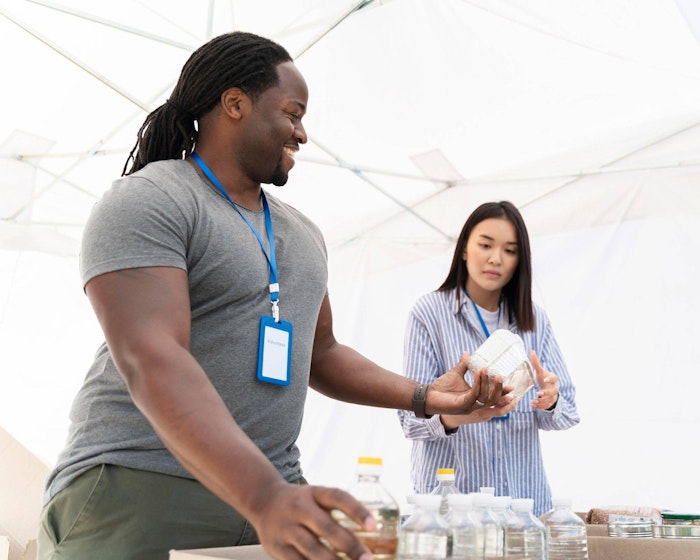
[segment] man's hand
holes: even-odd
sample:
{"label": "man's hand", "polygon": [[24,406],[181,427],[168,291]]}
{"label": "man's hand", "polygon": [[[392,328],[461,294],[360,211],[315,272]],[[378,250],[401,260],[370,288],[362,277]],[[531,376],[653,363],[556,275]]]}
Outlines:
{"label": "man's hand", "polygon": [[474,381],[471,387],[465,380],[469,358],[469,354],[465,352],[456,366],[438,378],[430,385],[426,397],[426,414],[450,414],[463,415],[494,407],[498,408],[496,416],[503,415],[508,411],[504,411],[513,399],[508,393],[513,390],[509,386],[504,387],[500,375],[489,380],[486,369],[479,370],[474,376]]}
{"label": "man's hand", "polygon": [[364,506],[348,493],[340,489],[317,486],[302,486],[286,483],[269,489],[264,500],[264,506],[259,509],[253,522],[263,547],[272,557],[281,560],[300,560],[311,557],[315,560],[337,560],[336,551],[345,553],[351,560],[371,560],[372,556],[354,535],[334,520],[331,515],[331,510],[340,510],[356,523],[370,532],[375,526],[375,520]]}

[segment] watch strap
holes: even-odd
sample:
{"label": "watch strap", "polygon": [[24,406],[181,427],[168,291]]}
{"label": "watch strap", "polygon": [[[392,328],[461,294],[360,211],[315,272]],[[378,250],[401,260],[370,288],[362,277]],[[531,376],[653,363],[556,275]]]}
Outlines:
{"label": "watch strap", "polygon": [[426,397],[429,385],[423,384],[419,384],[414,391],[412,402],[412,408],[414,413],[417,418],[425,419],[430,417],[433,415],[427,415],[425,411]]}

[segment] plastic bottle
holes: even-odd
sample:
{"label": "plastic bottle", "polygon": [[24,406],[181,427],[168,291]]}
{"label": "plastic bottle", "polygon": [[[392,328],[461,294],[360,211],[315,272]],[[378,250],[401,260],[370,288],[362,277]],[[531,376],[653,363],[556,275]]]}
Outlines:
{"label": "plastic bottle", "polygon": [[585,523],[581,517],[572,510],[570,498],[554,498],[553,503],[553,509],[541,516],[540,520],[544,523],[546,533],[548,556],[549,560],[588,560],[587,533]]}
{"label": "plastic bottle", "polygon": [[415,494],[414,499],[414,512],[401,528],[399,539],[398,556],[400,560],[445,560],[448,556],[448,542],[449,528],[445,519],[439,514],[439,510],[442,498],[438,495],[428,494]]}
{"label": "plastic bottle", "polygon": [[509,496],[493,496],[491,506],[491,511],[494,516],[501,525],[505,525],[505,521],[509,518],[512,513],[510,505],[512,498]]}
{"label": "plastic bottle", "polygon": [[533,514],[534,499],[512,499],[511,504],[511,514],[504,524],[504,556],[509,559],[518,560],[524,559],[539,560],[546,560],[546,541],[544,524]]}
{"label": "plastic bottle", "polygon": [[437,478],[438,484],[430,494],[438,495],[442,498],[439,513],[446,517],[449,511],[449,506],[447,498],[449,495],[461,493],[455,484],[455,473],[453,468],[437,468]]}
{"label": "plastic bottle", "polygon": [[[375,457],[359,457],[357,464],[357,479],[355,484],[349,489],[349,493],[365,505],[376,520],[376,527],[374,531],[370,532],[363,531],[358,525],[339,510],[333,510],[332,515],[341,525],[354,533],[358,538],[372,553],[375,560],[391,560],[395,558],[398,544],[399,522],[399,507],[396,501],[382,485],[379,480],[382,472],[382,459]],[[339,556],[346,557],[341,552]]]}
{"label": "plastic bottle", "polygon": [[484,530],[484,559],[489,560],[503,557],[503,527],[494,516],[491,510],[491,504],[494,496],[480,492],[469,494],[473,496],[474,512],[475,516],[482,525]]}
{"label": "plastic bottle", "polygon": [[453,560],[481,560],[484,556],[484,528],[480,521],[475,517],[473,509],[473,495],[461,494],[450,494],[448,498],[450,513],[448,524],[450,531],[450,543],[448,552]]}
{"label": "plastic bottle", "polygon": [[406,502],[403,508],[400,505],[400,513],[401,511],[400,520],[400,527],[409,519],[414,512],[414,496],[415,495],[411,494],[406,496]]}

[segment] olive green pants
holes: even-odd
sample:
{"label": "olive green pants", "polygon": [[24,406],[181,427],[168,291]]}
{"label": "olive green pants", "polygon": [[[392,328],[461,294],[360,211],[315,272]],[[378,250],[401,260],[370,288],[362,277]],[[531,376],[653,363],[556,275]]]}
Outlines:
{"label": "olive green pants", "polygon": [[168,560],[169,550],[218,547],[258,544],[258,537],[253,527],[237,512],[196,481],[162,474],[108,465],[101,465],[91,469],[72,482],[70,486],[57,494],[43,509],[38,539],[38,560]]}

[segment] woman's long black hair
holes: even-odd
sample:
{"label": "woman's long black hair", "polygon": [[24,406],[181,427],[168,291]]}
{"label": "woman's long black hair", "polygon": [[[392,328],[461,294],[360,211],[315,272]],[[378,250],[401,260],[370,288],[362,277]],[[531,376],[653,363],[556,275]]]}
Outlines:
{"label": "woman's long black hair", "polygon": [[509,220],[516,229],[518,245],[518,264],[512,278],[503,288],[501,296],[506,302],[509,313],[509,321],[515,321],[519,330],[524,331],[534,330],[535,324],[532,302],[532,288],[531,255],[529,237],[523,218],[518,209],[509,201],[485,203],[476,208],[468,218],[464,225],[457,241],[449,273],[444,281],[437,291],[447,291],[457,288],[465,288],[468,276],[466,263],[463,257],[464,250],[472,230],[481,222],[490,218],[500,218]]}

